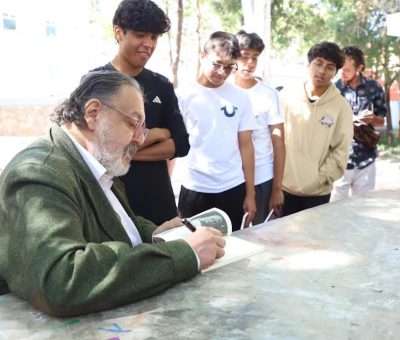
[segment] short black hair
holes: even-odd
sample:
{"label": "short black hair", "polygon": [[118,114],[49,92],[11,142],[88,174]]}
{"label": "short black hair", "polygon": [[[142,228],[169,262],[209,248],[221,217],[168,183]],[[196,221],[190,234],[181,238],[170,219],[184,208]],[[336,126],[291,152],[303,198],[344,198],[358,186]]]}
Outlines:
{"label": "short black hair", "polygon": [[354,62],[356,67],[363,65],[365,66],[365,62],[364,55],[363,51],[357,46],[348,46],[343,48],[343,52],[346,59],[352,59]]}
{"label": "short black hair", "polygon": [[308,62],[311,63],[315,59],[319,57],[335,63],[337,71],[343,66],[345,58],[343,52],[337,44],[333,42],[323,41],[312,46],[307,54]]}
{"label": "short black hair", "polygon": [[241,55],[240,53],[239,44],[237,38],[233,34],[226,32],[220,31],[216,31],[210,35],[204,45],[204,53],[208,54],[210,51],[214,51],[218,50],[226,54],[227,57],[234,59],[239,59]]}
{"label": "short black hair", "polygon": [[114,15],[113,22],[113,26],[117,25],[123,29],[125,34],[127,30],[131,30],[141,32],[152,33],[158,35],[168,32],[170,29],[170,21],[162,9],[158,7],[155,3],[149,0],[123,0],[119,5]]}
{"label": "short black hair", "polygon": [[260,53],[264,50],[265,46],[263,41],[258,34],[254,33],[248,33],[244,30],[240,30],[237,34],[236,32],[236,38],[238,39],[239,45],[240,50],[247,49],[252,49],[256,50]]}

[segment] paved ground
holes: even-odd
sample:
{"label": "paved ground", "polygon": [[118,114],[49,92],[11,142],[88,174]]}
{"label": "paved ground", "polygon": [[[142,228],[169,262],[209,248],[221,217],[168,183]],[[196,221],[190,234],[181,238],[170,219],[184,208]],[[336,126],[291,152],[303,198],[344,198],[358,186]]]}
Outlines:
{"label": "paved ground", "polygon": [[[387,189],[400,188],[400,157],[395,158],[393,157],[389,158],[384,155],[382,157],[377,159],[377,180],[376,189]],[[0,136],[0,172],[13,156],[15,154],[36,138],[32,137],[8,137]],[[180,177],[181,167],[179,161],[177,161],[175,167],[174,172],[172,177],[172,181],[175,193],[177,194],[180,186]]]}
{"label": "paved ground", "polygon": [[376,189],[391,189],[400,188],[400,163],[398,160],[386,159],[379,159],[378,157],[377,164],[377,178]]}

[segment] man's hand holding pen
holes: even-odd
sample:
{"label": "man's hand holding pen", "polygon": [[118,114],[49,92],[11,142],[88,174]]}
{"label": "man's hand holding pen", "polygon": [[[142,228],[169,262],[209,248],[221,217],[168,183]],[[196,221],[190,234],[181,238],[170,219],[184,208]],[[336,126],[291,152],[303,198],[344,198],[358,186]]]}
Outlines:
{"label": "man's hand holding pen", "polygon": [[198,257],[200,263],[199,265],[199,269],[202,270],[206,269],[214,263],[216,259],[221,258],[225,253],[224,248],[226,243],[220,231],[213,228],[207,227],[202,227],[191,233],[185,240],[192,248],[195,252]]}
{"label": "man's hand holding pen", "polygon": [[225,253],[224,248],[226,243],[220,231],[210,227],[205,227],[197,228],[191,224],[189,220],[184,218],[181,219],[176,217],[160,225],[155,231],[153,235],[153,239],[156,239],[157,235],[158,234],[167,230],[184,225],[193,233],[184,239],[192,248],[196,255],[198,262],[198,268],[203,271],[214,263],[216,259],[221,258]]}
{"label": "man's hand holding pen", "polygon": [[[208,237],[211,237],[211,246],[206,243],[202,243],[198,244],[196,249],[188,240],[186,240],[192,247],[196,253],[197,257],[200,262],[199,269],[201,270],[205,269],[214,263],[215,260],[221,257],[225,254],[224,248],[226,243],[222,236],[221,232],[213,228],[206,227],[206,228],[203,227],[199,229],[208,229],[207,233],[215,234],[213,235],[208,235]],[[200,231],[186,218],[182,218],[183,225],[187,227],[191,232],[195,233]],[[198,251],[202,251],[203,259],[199,255]],[[214,243],[215,241],[215,247]]]}

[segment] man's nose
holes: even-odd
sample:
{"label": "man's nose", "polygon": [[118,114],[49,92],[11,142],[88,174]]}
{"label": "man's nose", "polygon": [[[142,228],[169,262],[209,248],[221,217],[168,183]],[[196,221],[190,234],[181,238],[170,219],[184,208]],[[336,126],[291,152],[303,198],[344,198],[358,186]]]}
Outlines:
{"label": "man's nose", "polygon": [[149,132],[149,129],[145,128],[137,128],[133,133],[132,140],[131,138],[131,143],[138,145],[138,146],[143,144]]}
{"label": "man's nose", "polygon": [[217,72],[222,75],[224,75],[226,72],[224,68],[225,67],[220,67]]}
{"label": "man's nose", "polygon": [[319,68],[319,72],[322,74],[324,74],[327,70],[328,69],[324,66],[322,66]]}
{"label": "man's nose", "polygon": [[140,134],[135,132],[132,134],[131,143],[138,146],[139,146],[143,144],[145,139],[144,135],[141,132]]}
{"label": "man's nose", "polygon": [[142,42],[144,46],[151,48],[153,48],[155,44],[155,42],[152,38],[151,36],[147,36],[149,37],[145,37]]}
{"label": "man's nose", "polygon": [[255,63],[255,59],[253,58],[249,58],[247,61],[247,65],[249,65],[253,66]]}

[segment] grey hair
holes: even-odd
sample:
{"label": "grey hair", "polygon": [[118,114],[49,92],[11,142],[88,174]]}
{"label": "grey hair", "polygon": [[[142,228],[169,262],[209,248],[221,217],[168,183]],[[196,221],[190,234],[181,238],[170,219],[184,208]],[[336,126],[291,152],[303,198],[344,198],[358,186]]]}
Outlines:
{"label": "grey hair", "polygon": [[122,86],[126,85],[134,87],[141,95],[143,97],[142,91],[137,81],[131,77],[115,71],[95,71],[88,73],[82,77],[79,86],[72,92],[70,96],[59,105],[50,116],[50,120],[60,126],[67,123],[74,123],[79,127],[86,127],[86,122],[84,118],[85,110],[85,105],[87,101],[95,98],[108,104],[119,91]]}

